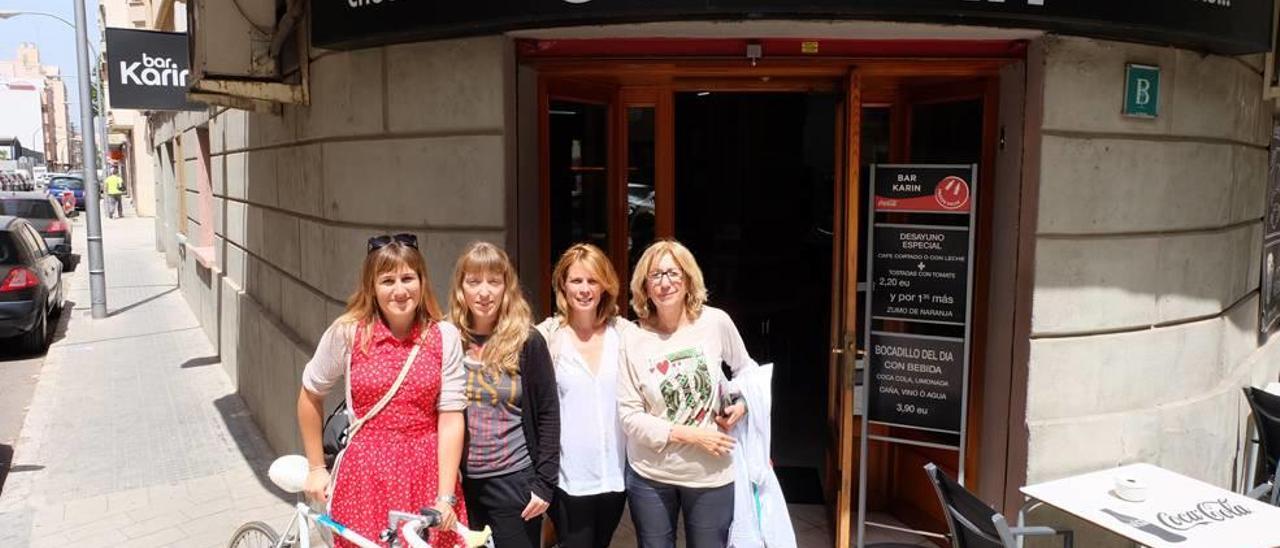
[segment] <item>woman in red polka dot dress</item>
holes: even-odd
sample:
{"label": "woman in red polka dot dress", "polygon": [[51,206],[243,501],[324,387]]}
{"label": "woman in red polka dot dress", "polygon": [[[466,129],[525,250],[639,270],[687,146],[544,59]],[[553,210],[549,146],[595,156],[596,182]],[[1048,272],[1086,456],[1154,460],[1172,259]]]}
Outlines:
{"label": "woman in red polka dot dress", "polygon": [[[389,510],[413,512],[431,506],[442,513],[443,523],[431,532],[430,541],[435,548],[463,547],[462,539],[453,531],[453,523],[467,518],[458,477],[464,437],[465,381],[459,331],[444,320],[428,280],[426,265],[412,234],[370,238],[357,290],[348,300],[346,312],[326,330],[311,361],[306,365],[297,407],[304,447],[311,468],[304,489],[309,499],[328,502],[331,517],[369,539],[377,539],[386,526]],[[321,436],[324,397],[345,374],[349,377],[347,397],[357,417],[365,417],[393,386],[409,358],[414,355],[402,382],[386,405],[363,424],[338,459],[331,477],[324,464]],[[339,537],[337,547],[354,546]]]}

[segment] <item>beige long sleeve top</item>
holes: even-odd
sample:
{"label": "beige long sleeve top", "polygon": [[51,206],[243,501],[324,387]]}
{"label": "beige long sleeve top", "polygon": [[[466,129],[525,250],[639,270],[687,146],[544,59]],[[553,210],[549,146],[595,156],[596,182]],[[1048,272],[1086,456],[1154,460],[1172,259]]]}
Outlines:
{"label": "beige long sleeve top", "polygon": [[627,439],[627,457],[630,465],[641,477],[669,484],[695,488],[719,487],[733,482],[732,460],[729,454],[717,457],[693,445],[668,442],[673,425],[682,425],[713,430],[718,428],[713,419],[720,410],[721,363],[727,363],[735,376],[744,368],[758,365],[748,354],[740,334],[727,314],[719,309],[707,306],[696,320],[668,335],[637,327],[622,331],[626,358],[618,379],[618,397],[619,413]]}

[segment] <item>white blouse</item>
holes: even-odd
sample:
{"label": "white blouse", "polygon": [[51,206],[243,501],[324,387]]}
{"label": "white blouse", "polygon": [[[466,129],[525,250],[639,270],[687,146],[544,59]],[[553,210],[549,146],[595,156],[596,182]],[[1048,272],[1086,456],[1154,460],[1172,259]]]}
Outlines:
{"label": "white blouse", "polygon": [[609,325],[605,331],[599,367],[593,376],[586,361],[573,345],[571,329],[556,329],[551,346],[558,388],[561,421],[559,487],[571,496],[585,496],[624,491],[625,440],[617,410],[617,380],[620,362],[621,338],[615,326]]}

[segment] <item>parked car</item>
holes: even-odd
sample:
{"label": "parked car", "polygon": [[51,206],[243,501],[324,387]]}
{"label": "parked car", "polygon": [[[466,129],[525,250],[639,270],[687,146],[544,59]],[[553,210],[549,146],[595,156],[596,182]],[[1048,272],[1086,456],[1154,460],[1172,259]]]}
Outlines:
{"label": "parked car", "polygon": [[55,255],[59,249],[50,250],[29,222],[14,216],[0,215],[0,337],[7,338],[16,337],[24,350],[38,354],[48,348],[50,336],[50,319],[60,317],[63,305],[62,265]]}
{"label": "parked car", "polygon": [[81,210],[85,210],[84,183],[83,177],[79,175],[61,174],[51,175],[46,192],[56,197],[60,197],[63,190],[69,190],[73,193],[76,203],[76,209]]}
{"label": "parked car", "polygon": [[17,191],[25,191],[34,190],[35,186],[33,181],[23,172],[0,172],[0,190]]}
{"label": "parked car", "polygon": [[56,254],[63,264],[65,270],[71,270],[72,234],[72,225],[66,216],[62,206],[51,196],[35,191],[30,192],[0,192],[0,215],[16,216],[27,220],[39,232],[49,249],[65,249],[65,252]]}

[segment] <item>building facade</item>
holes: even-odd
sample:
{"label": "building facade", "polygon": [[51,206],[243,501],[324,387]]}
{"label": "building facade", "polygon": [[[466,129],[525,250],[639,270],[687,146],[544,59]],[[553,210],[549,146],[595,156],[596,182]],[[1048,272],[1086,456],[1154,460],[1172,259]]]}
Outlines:
{"label": "building facade", "polygon": [[[38,46],[31,43],[23,43],[18,46],[17,58],[13,60],[0,60],[0,82],[8,82],[10,87],[34,87],[40,92],[40,112],[42,117],[39,141],[31,141],[36,150],[44,152],[46,161],[51,170],[67,171],[73,166],[71,150],[72,129],[69,116],[66,87],[58,66],[41,65]],[[28,129],[26,133],[12,133],[22,139],[31,140],[35,129]]]}
{"label": "building facade", "polygon": [[[901,445],[873,447],[867,455],[869,507],[911,526],[940,532],[943,523],[921,465],[938,461],[992,505],[1012,515],[1022,503],[1019,486],[1128,462],[1148,461],[1226,488],[1241,488],[1247,411],[1239,388],[1278,380],[1280,345],[1260,327],[1260,262],[1273,117],[1263,54],[1269,43],[1273,6],[1197,4],[1164,20],[1078,23],[1090,13],[1028,14],[1035,6],[976,6],[974,11],[800,9],[794,6],[705,10],[677,1],[616,10],[568,3],[508,20],[466,11],[418,18],[411,3],[315,3],[307,17],[309,105],[280,105],[273,114],[217,107],[153,123],[159,245],[181,272],[182,289],[268,440],[281,452],[299,451],[293,403],[301,372],[326,325],[342,311],[371,234],[418,233],[437,295],[442,295],[457,253],[473,239],[499,242],[516,258],[532,302],[549,311],[549,267],[569,242],[591,241],[606,249],[624,276],[649,240],[672,236],[691,246],[707,274],[712,304],[730,311],[756,359],[777,362],[775,463],[811,486],[807,499],[832,507],[831,538],[848,546],[857,501],[863,374],[875,357],[866,333],[895,326],[867,312],[879,261],[866,249],[881,224],[908,218],[881,208],[873,173],[901,164],[973,165],[972,248],[963,353],[969,372],[959,403],[964,467],[953,450]],[[954,446],[954,435],[877,423],[872,433],[919,437]],[[1118,542],[1079,525],[1081,546]],[[1233,34],[1214,27],[1249,20]],[[1134,70],[1159,72],[1135,84]]]}

